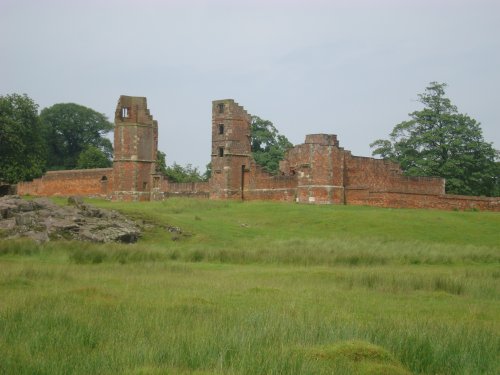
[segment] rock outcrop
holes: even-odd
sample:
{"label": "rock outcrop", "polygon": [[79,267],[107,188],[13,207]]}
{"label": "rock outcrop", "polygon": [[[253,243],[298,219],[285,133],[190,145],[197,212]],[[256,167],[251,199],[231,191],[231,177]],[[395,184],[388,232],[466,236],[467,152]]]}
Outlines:
{"label": "rock outcrop", "polygon": [[100,209],[84,203],[79,197],[69,197],[67,206],[60,206],[46,198],[38,198],[31,200],[25,200],[15,195],[0,197],[0,235],[5,238],[28,237],[40,242],[44,242],[56,239],[70,239],[95,242],[120,242],[131,243],[137,241],[140,234],[140,229],[138,225],[115,211]]}

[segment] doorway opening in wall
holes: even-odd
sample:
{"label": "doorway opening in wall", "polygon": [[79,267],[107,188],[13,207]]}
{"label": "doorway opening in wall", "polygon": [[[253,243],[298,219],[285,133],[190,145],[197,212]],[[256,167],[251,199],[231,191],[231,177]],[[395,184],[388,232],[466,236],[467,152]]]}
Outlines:
{"label": "doorway opening in wall", "polygon": [[107,194],[107,189],[108,183],[107,185],[108,180],[107,176],[102,176],[100,181],[101,183],[101,193],[103,194]]}
{"label": "doorway opening in wall", "polygon": [[241,168],[241,199],[244,200],[244,196],[245,178],[245,165],[242,165]]}

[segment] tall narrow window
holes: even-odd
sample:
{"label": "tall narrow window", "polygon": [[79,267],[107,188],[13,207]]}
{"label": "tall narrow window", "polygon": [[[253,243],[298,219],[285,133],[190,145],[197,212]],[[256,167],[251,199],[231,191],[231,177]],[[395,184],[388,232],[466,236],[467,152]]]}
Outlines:
{"label": "tall narrow window", "polygon": [[224,124],[219,124],[219,133],[220,135],[224,134]]}
{"label": "tall narrow window", "polygon": [[219,103],[218,105],[218,109],[219,113],[224,113],[224,103]]}
{"label": "tall narrow window", "polygon": [[126,107],[122,107],[121,112],[121,117],[124,118],[128,118],[129,114],[128,112],[128,108]]}
{"label": "tall narrow window", "polygon": [[223,157],[224,155],[224,149],[223,147],[219,147],[219,157]]}

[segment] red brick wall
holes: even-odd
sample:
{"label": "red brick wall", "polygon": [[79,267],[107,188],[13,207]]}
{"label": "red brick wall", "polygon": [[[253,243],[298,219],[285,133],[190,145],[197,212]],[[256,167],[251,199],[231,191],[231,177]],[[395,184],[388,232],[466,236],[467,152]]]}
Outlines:
{"label": "red brick wall", "polygon": [[346,189],[346,204],[353,205],[363,205],[381,207],[404,208],[425,208],[449,210],[467,210],[476,209],[484,211],[500,211],[500,198],[496,197],[481,197],[454,195],[440,194],[436,195],[430,194],[387,192],[372,192],[367,189]]}
{"label": "red brick wall", "polygon": [[163,191],[165,197],[188,197],[209,198],[210,186],[208,182],[176,183],[166,181],[163,185]]}
{"label": "red brick wall", "polygon": [[330,204],[342,204],[344,201],[343,193],[344,187],[344,164],[345,152],[339,147],[336,135],[318,134],[313,135],[306,135],[306,143],[296,146],[287,152],[285,159],[280,165],[281,172],[287,175],[292,175],[297,176],[297,201],[303,203]]}
{"label": "red brick wall", "polygon": [[408,193],[431,194],[444,194],[445,190],[445,180],[441,178],[429,177],[411,177],[403,176],[399,164],[383,160],[364,157],[353,156],[347,151],[346,164],[346,187],[355,188],[367,188],[373,191],[401,192]]}
{"label": "red brick wall", "polygon": [[418,177],[409,177],[403,176],[398,164],[371,158],[352,156],[350,152],[341,148],[335,135],[319,134],[307,135],[305,143],[297,146],[287,152],[285,159],[280,165],[281,171],[286,175],[298,175],[297,197],[299,202],[310,203],[345,204],[345,189],[366,189],[372,192],[392,192],[422,194],[444,194],[444,180],[440,178]]}
{"label": "red brick wall", "polygon": [[244,185],[243,200],[264,200],[287,201],[296,201],[297,176],[274,176],[266,172],[252,160],[251,161],[249,167],[245,169],[244,178]]}
{"label": "red brick wall", "polygon": [[22,182],[17,185],[17,193],[20,195],[49,196],[69,196],[73,195],[92,196],[106,196],[113,191],[113,168],[102,168],[100,169],[74,170],[62,171],[54,171],[48,172],[43,176],[30,182]]}

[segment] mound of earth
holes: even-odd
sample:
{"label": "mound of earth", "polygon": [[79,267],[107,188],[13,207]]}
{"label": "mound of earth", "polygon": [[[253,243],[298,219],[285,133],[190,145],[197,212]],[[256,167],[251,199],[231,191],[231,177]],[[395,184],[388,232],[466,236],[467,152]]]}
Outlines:
{"label": "mound of earth", "polygon": [[310,357],[321,363],[327,368],[338,362],[346,363],[354,373],[362,375],[412,375],[395,357],[382,347],[363,341],[345,341],[332,345],[310,348],[307,352]]}
{"label": "mound of earth", "polygon": [[67,206],[60,206],[45,198],[38,198],[31,200],[25,200],[15,195],[0,197],[0,232],[4,238],[28,237],[40,242],[44,242],[54,239],[70,239],[103,243],[108,242],[120,242],[131,243],[137,241],[140,234],[140,227],[116,211],[100,209],[84,203],[79,197],[69,197]]}

